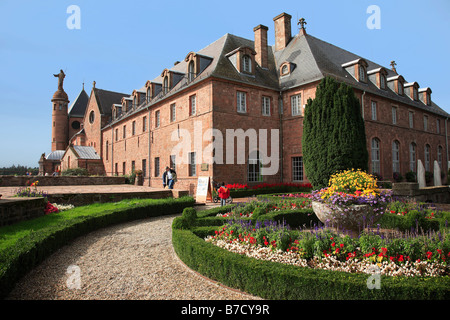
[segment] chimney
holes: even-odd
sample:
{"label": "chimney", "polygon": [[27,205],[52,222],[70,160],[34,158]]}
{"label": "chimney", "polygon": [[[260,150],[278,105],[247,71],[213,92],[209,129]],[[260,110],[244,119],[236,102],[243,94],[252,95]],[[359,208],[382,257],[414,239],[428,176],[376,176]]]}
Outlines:
{"label": "chimney", "polygon": [[254,43],[256,54],[255,58],[257,63],[259,64],[261,68],[263,68],[267,69],[268,67],[268,44],[267,35],[268,27],[267,27],[263,25],[259,25],[253,29],[254,31],[254,35],[255,39]]}
{"label": "chimney", "polygon": [[286,13],[282,13],[274,18],[275,32],[275,50],[278,51],[284,49],[287,45],[291,39],[291,20],[292,16]]}

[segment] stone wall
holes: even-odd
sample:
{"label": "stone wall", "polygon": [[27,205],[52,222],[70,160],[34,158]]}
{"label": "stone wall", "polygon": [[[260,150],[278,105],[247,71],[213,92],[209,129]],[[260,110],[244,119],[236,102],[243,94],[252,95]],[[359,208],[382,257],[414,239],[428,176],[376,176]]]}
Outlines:
{"label": "stone wall", "polygon": [[10,225],[21,221],[26,220],[37,218],[44,215],[45,204],[45,200],[42,198],[17,198],[15,199],[0,199],[0,226]]}
{"label": "stone wall", "polygon": [[75,185],[108,185],[125,184],[125,177],[105,176],[92,177],[92,176],[24,176],[0,176],[0,187],[15,186],[26,186],[36,181],[39,181],[38,186],[52,186]]}
{"label": "stone wall", "polygon": [[433,187],[419,188],[419,183],[393,183],[393,195],[397,197],[413,201],[419,202],[442,203],[450,203],[450,186],[441,186]]}

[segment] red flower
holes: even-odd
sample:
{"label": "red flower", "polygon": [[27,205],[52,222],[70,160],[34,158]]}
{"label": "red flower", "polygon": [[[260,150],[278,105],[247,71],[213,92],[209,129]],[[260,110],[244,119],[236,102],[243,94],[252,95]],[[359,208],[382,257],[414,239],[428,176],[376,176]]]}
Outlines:
{"label": "red flower", "polygon": [[344,244],[342,242],[340,245],[340,248],[343,248],[344,246]]}

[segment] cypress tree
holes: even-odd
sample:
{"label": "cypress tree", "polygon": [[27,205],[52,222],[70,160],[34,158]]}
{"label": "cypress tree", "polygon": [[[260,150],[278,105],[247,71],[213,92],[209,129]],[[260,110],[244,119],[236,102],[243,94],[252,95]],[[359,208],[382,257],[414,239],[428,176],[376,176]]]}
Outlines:
{"label": "cypress tree", "polygon": [[305,108],[302,145],[304,166],[308,179],[315,188],[322,188],[327,186],[330,176],[339,170],[354,169],[368,170],[368,157],[364,121],[361,115],[361,106],[351,86],[341,83],[329,77],[325,77],[317,87],[315,100],[309,99]]}

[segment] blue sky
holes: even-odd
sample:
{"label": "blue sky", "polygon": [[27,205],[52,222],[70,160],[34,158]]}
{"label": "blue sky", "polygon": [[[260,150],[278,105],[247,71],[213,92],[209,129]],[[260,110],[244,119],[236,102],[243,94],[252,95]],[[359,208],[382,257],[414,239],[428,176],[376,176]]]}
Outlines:
{"label": "blue sky", "polygon": [[[52,75],[62,69],[66,72],[64,88],[72,102],[77,97],[84,81],[86,91],[89,95],[94,79],[98,88],[114,91],[129,93],[159,75],[164,68],[170,68],[175,61],[183,59],[189,51],[198,51],[227,33],[253,39],[253,27],[262,24],[269,27],[269,44],[274,45],[273,17],[283,12],[291,14],[293,35],[298,31],[296,21],[303,16],[307,22],[307,33],[387,67],[392,60],[397,61],[397,70],[408,81],[417,81],[421,87],[431,87],[432,98],[440,107],[450,113],[450,94],[446,79],[450,71],[448,60],[450,49],[450,0],[432,0],[428,1],[404,0],[387,1],[383,0],[261,1],[176,1],[130,0],[126,1],[44,0],[38,1],[0,0],[0,167],[16,164],[37,167],[40,154],[51,152],[51,98],[57,87],[57,79]],[[380,7],[381,29],[369,29],[366,24],[371,14],[366,11],[371,4]],[[80,29],[68,29],[66,21],[72,15],[66,12],[70,4],[80,7]]]}

